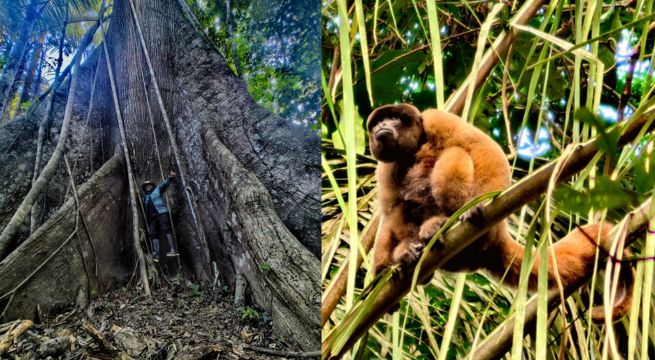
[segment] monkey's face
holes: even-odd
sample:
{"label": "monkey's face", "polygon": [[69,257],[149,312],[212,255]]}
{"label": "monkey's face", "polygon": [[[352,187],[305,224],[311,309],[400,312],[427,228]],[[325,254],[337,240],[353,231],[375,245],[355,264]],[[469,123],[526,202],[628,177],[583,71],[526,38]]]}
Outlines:
{"label": "monkey's face", "polygon": [[367,121],[367,126],[370,137],[369,141],[371,152],[376,159],[382,162],[395,162],[410,157],[416,153],[424,140],[424,135],[421,114],[414,106],[406,104],[389,105],[378,108],[372,112]]}

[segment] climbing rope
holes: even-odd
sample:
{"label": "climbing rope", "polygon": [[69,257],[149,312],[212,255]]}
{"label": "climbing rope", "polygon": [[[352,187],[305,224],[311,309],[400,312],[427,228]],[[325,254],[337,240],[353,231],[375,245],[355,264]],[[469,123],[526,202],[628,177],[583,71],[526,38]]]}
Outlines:
{"label": "climbing rope", "polygon": [[[162,116],[172,149],[184,191],[185,196],[191,213],[200,243],[207,257],[209,256],[208,246],[203,232],[200,226],[196,212],[187,189],[188,189],[184,173],[184,169],[181,164],[179,150],[173,133],[172,126],[163,102],[157,79],[155,75],[148,49],[147,48],[135,7],[132,0],[128,0],[131,10],[132,16],[134,20],[142,50],[148,67],[150,78],[151,78]],[[206,264],[211,260],[208,258]]]}
{"label": "climbing rope", "polygon": [[[148,114],[150,124],[154,143],[155,147],[155,153],[157,157],[159,170],[160,170],[160,175],[163,180],[164,175],[161,158],[158,142],[154,125],[154,121],[150,104],[149,99],[148,93],[142,66],[140,66],[140,72]],[[177,237],[171,213],[169,211],[168,215],[174,242],[176,250],[179,252],[180,249],[178,245]],[[168,194],[164,194],[167,207],[170,209],[170,200]],[[178,255],[177,258],[177,264],[178,266],[177,271],[179,274],[181,267],[181,263]]]}

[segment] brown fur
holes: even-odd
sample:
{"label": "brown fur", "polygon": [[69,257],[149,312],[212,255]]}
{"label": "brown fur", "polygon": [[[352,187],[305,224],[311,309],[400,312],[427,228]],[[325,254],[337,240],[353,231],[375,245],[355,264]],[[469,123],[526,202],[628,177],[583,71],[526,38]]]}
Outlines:
{"label": "brown fur", "polygon": [[[455,115],[443,111],[431,109],[421,113],[413,105],[401,104],[380,107],[371,114],[367,122],[370,138],[371,153],[378,159],[377,177],[382,220],[374,252],[375,273],[394,264],[415,262],[425,244],[454,212],[475,197],[489,192],[503,190],[510,186],[510,167],[500,146],[484,133]],[[471,271],[483,269],[498,278],[509,268],[504,283],[517,286],[525,248],[510,236],[506,222],[502,220],[480,239],[447,262],[443,268],[449,271]],[[554,245],[558,271],[562,283],[565,287],[592,273],[597,246],[589,239],[600,239],[600,244],[606,247],[609,240],[607,234],[612,228],[611,223],[588,225],[573,231]],[[623,295],[614,306],[614,317],[621,317],[629,310],[632,290],[630,282],[623,291]],[[532,268],[529,284],[529,289],[536,289],[539,259]],[[549,286],[556,286],[553,258],[549,256]],[[594,316],[602,321],[602,311],[594,310]]]}

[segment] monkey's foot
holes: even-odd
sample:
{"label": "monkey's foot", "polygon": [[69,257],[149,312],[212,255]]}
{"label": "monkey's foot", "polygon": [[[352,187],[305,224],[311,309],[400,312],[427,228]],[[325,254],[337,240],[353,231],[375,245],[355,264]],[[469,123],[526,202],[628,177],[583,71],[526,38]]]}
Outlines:
{"label": "monkey's foot", "polygon": [[373,268],[373,275],[376,276],[389,267],[389,264],[383,263],[385,264],[375,264]]}
{"label": "monkey's foot", "polygon": [[486,221],[482,212],[483,205],[478,204],[461,215],[459,219],[462,222],[469,221],[475,225],[480,225]]}
{"label": "monkey's foot", "polygon": [[397,247],[394,251],[394,261],[404,267],[415,264],[418,260],[421,255],[422,251],[426,246],[421,242],[413,242],[408,245],[404,247]]}
{"label": "monkey's foot", "polygon": [[395,303],[388,311],[387,309],[387,314],[392,314],[400,309],[400,303]]}

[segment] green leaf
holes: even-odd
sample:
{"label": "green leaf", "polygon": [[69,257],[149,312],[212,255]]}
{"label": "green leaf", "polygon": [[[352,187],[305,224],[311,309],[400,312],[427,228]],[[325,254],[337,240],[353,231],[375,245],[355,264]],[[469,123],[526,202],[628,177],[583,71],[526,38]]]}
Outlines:
{"label": "green leaf", "polygon": [[618,182],[612,180],[605,176],[595,178],[595,184],[594,188],[580,191],[568,186],[561,186],[554,194],[555,201],[562,210],[580,214],[588,212],[592,207],[596,210],[603,209],[617,209],[624,208],[636,202],[636,198],[635,194],[623,189]]}
{"label": "green leaf", "polygon": [[608,127],[601,119],[586,108],[580,108],[575,113],[575,118],[595,128],[600,136],[598,146],[600,150],[611,157],[614,157],[618,150],[619,129],[616,127],[608,131]]}
{"label": "green leaf", "polygon": [[[357,154],[364,155],[366,147],[366,131],[364,127],[364,121],[360,115],[359,117],[359,112],[355,110],[355,150]],[[336,149],[340,149],[345,150],[346,148],[342,140],[342,138],[337,131],[332,133],[332,138],[333,144]],[[343,135],[345,132],[345,125],[342,117],[338,125],[338,129]],[[341,100],[338,105],[340,109],[340,113],[344,114],[343,103]]]}
{"label": "green leaf", "polygon": [[261,270],[265,271],[263,272],[268,272],[271,268],[271,264],[268,262],[266,261],[260,265]]}

